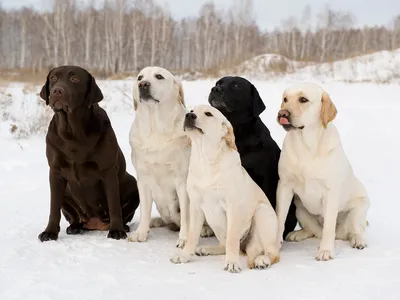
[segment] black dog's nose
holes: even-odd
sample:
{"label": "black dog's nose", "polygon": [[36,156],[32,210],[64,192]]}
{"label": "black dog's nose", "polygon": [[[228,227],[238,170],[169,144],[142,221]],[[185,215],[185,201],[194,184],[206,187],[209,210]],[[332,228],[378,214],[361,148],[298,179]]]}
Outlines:
{"label": "black dog's nose", "polygon": [[290,112],[287,110],[280,110],[278,113],[278,117],[280,118],[284,117],[282,118],[288,118],[290,116]]}
{"label": "black dog's nose", "polygon": [[193,119],[193,120],[197,118],[196,114],[192,113],[194,112],[190,112],[186,114],[185,118],[188,119]]}
{"label": "black dog's nose", "polygon": [[141,89],[146,89],[150,87],[150,82],[148,81],[141,81],[140,83],[139,81],[138,87]]}
{"label": "black dog's nose", "polygon": [[212,88],[211,91],[214,92],[221,92],[222,90],[223,89],[219,86],[216,86]]}
{"label": "black dog's nose", "polygon": [[55,87],[54,89],[53,87],[52,94],[59,95],[63,95],[65,92],[63,88],[61,87]]}

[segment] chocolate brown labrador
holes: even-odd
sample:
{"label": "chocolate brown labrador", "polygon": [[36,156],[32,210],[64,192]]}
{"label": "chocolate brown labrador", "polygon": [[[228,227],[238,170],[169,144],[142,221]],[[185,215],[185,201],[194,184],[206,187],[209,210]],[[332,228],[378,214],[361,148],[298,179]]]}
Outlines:
{"label": "chocolate brown labrador", "polygon": [[50,213],[47,228],[37,237],[42,241],[57,240],[60,228],[61,211],[70,225],[66,230],[67,234],[80,234],[87,230],[109,230],[108,237],[115,239],[124,239],[129,228],[126,224],[131,221],[139,204],[139,196],[136,179],[126,171],[126,162],[106,112],[97,104],[103,99],[103,95],[94,78],[87,70],[77,66],[62,66],[52,69],[49,73],[45,84],[39,94],[54,111],[54,115],[49,125],[46,140],[46,154],[49,166],[50,198]]}

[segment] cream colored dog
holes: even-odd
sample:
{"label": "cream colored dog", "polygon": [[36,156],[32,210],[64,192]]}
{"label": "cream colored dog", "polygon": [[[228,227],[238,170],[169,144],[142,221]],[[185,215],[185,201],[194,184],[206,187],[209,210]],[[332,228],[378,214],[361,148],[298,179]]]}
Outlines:
{"label": "cream colored dog", "polygon": [[[143,242],[147,240],[150,227],[155,227],[176,225],[180,229],[177,247],[182,248],[186,242],[189,218],[189,200],[186,189],[186,184],[190,152],[190,146],[182,127],[183,120],[187,111],[184,100],[184,93],[181,85],[168,70],[158,67],[147,67],[140,71],[134,86],[134,107],[136,111],[136,116],[130,131],[130,143],[132,150],[132,161],[137,173],[137,179],[140,198],[140,220],[138,228],[127,240],[135,242]],[[160,214],[161,218],[151,219],[151,214],[153,199]],[[210,229],[205,227],[203,235],[211,235]]]}
{"label": "cream colored dog", "polygon": [[[279,261],[279,241],[277,237],[277,218],[275,212],[265,194],[251,178],[241,164],[240,156],[236,148],[233,128],[227,119],[216,109],[208,105],[201,105],[194,108],[190,113],[186,114],[184,125],[185,131],[191,140],[192,144],[187,185],[187,189],[191,200],[190,205],[190,224],[187,243],[181,252],[170,259],[174,263],[186,263],[195,252],[199,255],[221,255],[226,253],[225,270],[232,272],[240,272],[239,257],[240,248],[248,254],[248,267],[262,269]],[[220,245],[209,245],[197,247],[202,225],[205,218],[219,240]]]}
{"label": "cream colored dog", "polygon": [[281,109],[278,114],[278,121],[287,132],[283,145],[279,163],[279,174],[280,178],[277,191],[277,212],[279,227],[279,236],[283,234],[285,220],[291,200],[294,194],[299,196],[295,198],[296,214],[302,229],[288,234],[285,240],[292,241],[300,241],[313,237],[321,239],[320,245],[316,255],[316,260],[328,260],[333,258],[335,238],[350,241],[352,247],[359,249],[366,247],[363,236],[366,225],[366,217],[369,206],[369,200],[364,186],[356,177],[342,147],[339,134],[335,125],[331,122],[336,117],[337,111],[335,106],[327,93],[315,83],[302,83],[292,86],[284,91]]}

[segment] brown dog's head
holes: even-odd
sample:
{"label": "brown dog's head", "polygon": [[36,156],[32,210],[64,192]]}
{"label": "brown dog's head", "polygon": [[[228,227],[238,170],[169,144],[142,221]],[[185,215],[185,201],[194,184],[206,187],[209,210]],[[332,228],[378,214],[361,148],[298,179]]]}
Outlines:
{"label": "brown dog's head", "polygon": [[46,101],[46,105],[49,105],[55,112],[59,111],[70,112],[78,108],[86,107],[87,108],[93,104],[99,102],[103,99],[103,95],[94,78],[86,69],[76,66],[61,66],[53,69],[48,74],[46,82],[40,93],[40,97]]}

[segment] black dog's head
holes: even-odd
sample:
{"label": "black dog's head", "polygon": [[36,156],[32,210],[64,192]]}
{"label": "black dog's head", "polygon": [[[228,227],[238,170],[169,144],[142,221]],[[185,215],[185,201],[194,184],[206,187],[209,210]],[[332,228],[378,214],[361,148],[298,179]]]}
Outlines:
{"label": "black dog's head", "polygon": [[214,107],[221,111],[225,115],[236,112],[250,117],[258,117],[266,108],[257,90],[253,84],[244,78],[238,77],[227,76],[218,80],[215,85],[211,90],[208,101]]}
{"label": "black dog's head", "polygon": [[40,97],[46,101],[46,105],[49,105],[55,112],[59,111],[70,112],[76,109],[84,107],[89,108],[92,104],[100,102],[103,98],[103,95],[94,78],[86,69],[76,66],[61,66],[53,69],[48,74],[46,82],[40,93]]}

